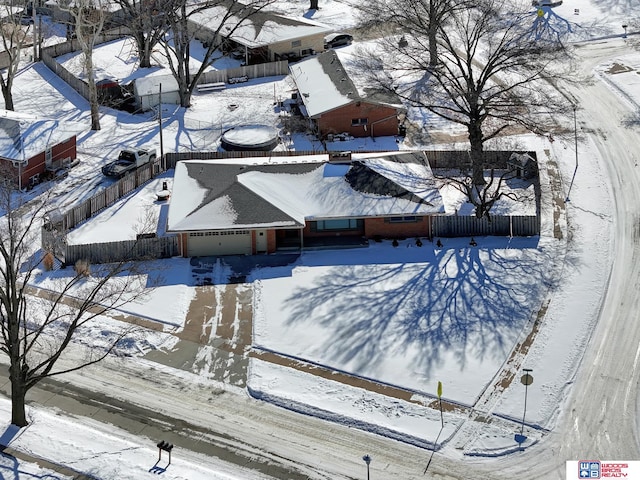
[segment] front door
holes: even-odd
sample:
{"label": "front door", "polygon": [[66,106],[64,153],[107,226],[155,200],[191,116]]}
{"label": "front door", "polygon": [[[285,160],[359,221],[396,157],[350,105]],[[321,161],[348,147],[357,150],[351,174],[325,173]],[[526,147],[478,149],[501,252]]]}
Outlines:
{"label": "front door", "polygon": [[268,244],[267,241],[267,231],[265,230],[256,230],[256,253],[267,253]]}

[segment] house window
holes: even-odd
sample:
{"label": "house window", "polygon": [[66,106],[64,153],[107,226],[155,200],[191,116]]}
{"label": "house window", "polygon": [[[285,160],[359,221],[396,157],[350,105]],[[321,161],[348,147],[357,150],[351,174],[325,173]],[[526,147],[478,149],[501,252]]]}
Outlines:
{"label": "house window", "polygon": [[216,231],[194,232],[189,232],[189,236],[192,237],[215,236],[243,235],[247,235],[251,232],[248,230],[229,230],[227,231]]}
{"label": "house window", "polygon": [[352,119],[352,121],[351,125],[354,126],[358,126],[367,125],[368,123],[368,118],[355,118],[357,119]]}
{"label": "house window", "polygon": [[414,223],[418,221],[418,217],[414,216],[405,216],[401,217],[389,217],[388,219],[389,223]]}
{"label": "house window", "polygon": [[296,47],[300,47],[301,45],[301,40],[294,40],[296,41],[292,41],[291,44],[292,48]]}
{"label": "house window", "polygon": [[322,232],[323,231],[334,231],[341,230],[339,231],[352,230],[360,230],[363,224],[362,220],[354,219],[335,219],[331,220],[323,220],[315,222],[312,222],[311,227],[312,231]]}

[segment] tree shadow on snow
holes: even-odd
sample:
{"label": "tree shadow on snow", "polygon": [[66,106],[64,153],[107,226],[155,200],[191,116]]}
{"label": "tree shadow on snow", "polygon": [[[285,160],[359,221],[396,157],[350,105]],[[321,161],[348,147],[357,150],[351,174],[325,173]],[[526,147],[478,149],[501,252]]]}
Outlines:
{"label": "tree shadow on snow", "polygon": [[409,263],[382,265],[348,265],[338,269],[333,269],[310,286],[298,287],[284,302],[293,306],[287,324],[305,323],[309,318],[332,333],[314,356],[321,355],[326,365],[345,366],[354,373],[369,377],[384,360],[394,356],[408,356],[412,359],[412,369],[420,378],[428,379],[434,368],[443,363],[445,356],[453,355],[462,369],[466,365],[468,356],[483,360],[502,361],[509,353],[524,327],[540,306],[545,292],[552,284],[547,258],[537,249],[518,249],[515,256],[512,250],[468,248],[451,248],[432,251],[434,256],[423,263]]}

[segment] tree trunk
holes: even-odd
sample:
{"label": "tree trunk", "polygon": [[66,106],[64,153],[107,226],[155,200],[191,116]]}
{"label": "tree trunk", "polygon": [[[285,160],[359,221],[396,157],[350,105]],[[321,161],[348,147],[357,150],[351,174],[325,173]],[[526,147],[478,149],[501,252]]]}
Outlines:
{"label": "tree trunk", "polygon": [[431,0],[429,6],[429,21],[427,31],[429,54],[429,67],[433,68],[437,66],[438,62],[437,34],[438,30],[438,23],[436,13],[436,7],[435,2]]}
{"label": "tree trunk", "polygon": [[21,427],[27,426],[28,422],[26,416],[25,402],[26,392],[24,385],[23,373],[20,369],[19,360],[12,363],[10,370],[11,393],[12,403],[11,423],[16,426]]}
{"label": "tree trunk", "polygon": [[484,172],[483,138],[481,126],[472,121],[468,127],[468,131],[471,153],[470,152],[472,172],[472,181],[474,185],[485,185]]}
{"label": "tree trunk", "polygon": [[13,111],[14,109],[13,99],[11,89],[12,88],[8,85],[3,85],[2,88],[2,93],[4,98],[5,108],[6,110],[10,110]]}
{"label": "tree trunk", "polygon": [[180,106],[183,107],[188,108],[192,105],[190,105],[191,93],[188,88],[182,89],[184,88],[180,88],[179,92],[180,102]]}
{"label": "tree trunk", "polygon": [[147,40],[143,34],[135,35],[135,39],[139,61],[139,68],[147,68],[151,67],[151,49]]}
{"label": "tree trunk", "polygon": [[85,54],[85,68],[87,76],[91,117],[91,130],[96,131],[101,130],[99,112],[99,107],[97,95],[97,91],[92,60],[92,52],[88,50]]}
{"label": "tree trunk", "polygon": [[310,0],[310,10],[318,10],[319,8],[318,4],[318,0]]}

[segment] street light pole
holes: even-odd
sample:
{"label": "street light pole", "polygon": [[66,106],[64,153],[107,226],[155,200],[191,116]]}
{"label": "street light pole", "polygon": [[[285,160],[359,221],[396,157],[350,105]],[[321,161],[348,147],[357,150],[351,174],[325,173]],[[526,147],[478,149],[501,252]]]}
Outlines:
{"label": "street light pole", "polygon": [[523,436],[526,413],[527,399],[528,387],[533,381],[533,377],[528,373],[533,370],[524,368],[523,371],[526,373],[522,377],[521,381],[525,386],[524,408],[521,432]]}
{"label": "street light pole", "polygon": [[577,173],[578,165],[578,143],[577,124],[577,120],[576,111],[577,107],[575,103],[571,106],[573,107],[574,131],[574,136],[575,158],[575,167],[573,175],[569,187],[565,201],[568,202],[570,201],[570,193]]}
{"label": "street light pole", "polygon": [[577,172],[578,164],[578,142],[577,127],[576,106],[574,103],[573,107],[574,125],[574,132],[575,154],[575,169]]}
{"label": "street light pole", "polygon": [[369,466],[371,462],[371,457],[367,454],[362,457],[367,467],[367,480],[370,480],[369,470]]}

